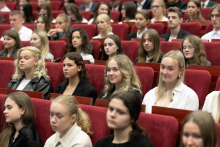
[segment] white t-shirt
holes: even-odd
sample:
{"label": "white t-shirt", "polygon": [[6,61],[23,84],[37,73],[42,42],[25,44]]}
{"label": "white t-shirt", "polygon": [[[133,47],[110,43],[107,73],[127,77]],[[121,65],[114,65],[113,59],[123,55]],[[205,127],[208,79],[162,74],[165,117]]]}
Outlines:
{"label": "white t-shirt", "polygon": [[139,30],[138,32],[137,30],[137,38],[141,38],[143,33],[147,30],[147,28],[140,34],[138,34]]}
{"label": "white t-shirt", "polygon": [[23,79],[19,85],[16,90],[23,90],[25,87],[31,80],[27,80]]}
{"label": "white t-shirt", "polygon": [[137,9],[138,11],[142,10],[142,8],[144,4],[146,1],[147,0],[143,0],[140,4],[137,2]]}
{"label": "white t-shirt", "polygon": [[[164,16],[162,20],[163,21],[168,21],[168,18]],[[152,18],[151,21],[151,23],[154,23],[155,18]]]}
{"label": "white t-shirt", "polygon": [[6,6],[1,9],[0,8],[0,12],[11,12],[11,10],[5,5]]}
{"label": "white t-shirt", "polygon": [[[96,36],[92,37],[92,39],[102,39],[101,35],[99,34]],[[110,32],[108,35],[115,34],[112,32]]]}
{"label": "white t-shirt", "polygon": [[[88,23],[88,24],[92,24],[94,20],[94,18],[91,18]],[[114,22],[111,18],[110,22]]]}
{"label": "white t-shirt", "polygon": [[201,39],[209,40],[210,43],[212,39],[220,39],[220,30],[216,31],[213,29],[214,30],[202,36]]}
{"label": "white t-shirt", "polygon": [[82,56],[83,60],[89,60],[91,62],[89,63],[94,63],[94,58],[91,54],[87,54],[82,52],[79,54]]}

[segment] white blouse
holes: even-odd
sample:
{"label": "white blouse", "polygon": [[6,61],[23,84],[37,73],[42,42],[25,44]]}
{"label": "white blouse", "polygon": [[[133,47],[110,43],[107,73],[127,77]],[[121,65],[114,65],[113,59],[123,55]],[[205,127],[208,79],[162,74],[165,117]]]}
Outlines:
{"label": "white blouse", "polygon": [[[173,90],[173,100],[169,106],[167,107],[172,108],[180,109],[193,110],[198,110],[199,106],[199,100],[197,95],[192,89],[185,85],[186,84],[181,83],[180,85]],[[149,91],[144,97],[142,104],[146,105],[145,113],[152,113],[152,106],[154,106],[156,102],[156,91],[157,87],[155,87],[155,88]]]}
{"label": "white blouse", "polygon": [[[92,39],[102,39],[101,35],[99,34],[96,36],[92,37]],[[107,35],[111,35],[115,33],[111,32]]]}
{"label": "white blouse", "polygon": [[[168,18],[164,16],[162,20],[163,21],[168,21]],[[151,19],[151,23],[154,23],[155,19],[155,17]]]}
{"label": "white blouse", "polygon": [[94,57],[90,54],[85,53],[81,52],[80,55],[82,56],[83,60],[89,60],[91,64],[92,62],[94,65]]}

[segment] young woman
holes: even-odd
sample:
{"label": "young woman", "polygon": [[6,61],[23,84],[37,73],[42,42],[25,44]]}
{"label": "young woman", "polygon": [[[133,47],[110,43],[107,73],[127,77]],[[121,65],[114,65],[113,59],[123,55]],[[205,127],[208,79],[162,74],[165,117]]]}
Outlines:
{"label": "young woman", "polygon": [[50,1],[48,0],[37,0],[38,7],[40,10],[40,5],[43,3],[48,2],[46,3],[50,3]]}
{"label": "young woman", "polygon": [[106,66],[104,72],[106,76],[105,77],[105,85],[100,94],[98,98],[103,99],[109,99],[112,94],[117,93],[121,91],[130,91],[134,92],[142,101],[142,97],[141,84],[136,73],[135,69],[134,69],[132,61],[125,55],[117,55],[111,58],[106,62]]}
{"label": "young woman", "polygon": [[56,23],[56,21],[57,20],[53,19],[52,14],[51,10],[52,12],[51,4],[48,2],[44,2],[42,3],[41,3],[39,8],[39,12],[38,16],[42,16],[41,15],[48,18],[49,22]]}
{"label": "young woman", "polygon": [[71,25],[71,21],[68,15],[64,14],[59,14],[56,18],[56,26],[55,24],[56,28],[55,29],[51,29],[49,32],[50,35],[52,40],[59,40],[59,38],[69,38],[69,37],[71,34],[72,29]]}
{"label": "young woman", "polygon": [[109,6],[104,2],[99,2],[96,6],[94,10],[93,16],[94,17],[90,19],[88,23],[89,24],[96,23],[96,18],[97,20],[98,15],[103,14],[107,14],[109,17],[111,22],[115,22],[111,19],[111,15]]}
{"label": "young woman", "polygon": [[200,147],[218,147],[218,138],[216,125],[212,117],[208,112],[200,111],[195,111],[186,116],[186,117],[183,123],[182,135],[181,139],[181,143],[180,147],[189,147],[193,146]]}
{"label": "young woman", "polygon": [[102,60],[107,60],[112,57],[119,54],[124,54],[123,48],[122,47],[120,38],[116,35],[112,34],[114,35],[107,35],[104,40],[104,51],[102,51],[101,61]]}
{"label": "young woman", "polygon": [[156,21],[168,21],[168,19],[169,18],[165,17],[165,9],[166,11],[165,2],[162,0],[153,0],[151,3],[151,8],[152,12],[155,17],[151,19],[151,23],[154,23]]}
{"label": "young woman", "polygon": [[44,147],[56,147],[60,146],[65,147],[71,147],[75,146],[84,147],[92,147],[92,143],[90,137],[87,135],[91,135],[92,133],[90,129],[91,125],[90,124],[88,115],[84,112],[82,110],[79,106],[78,103],[74,97],[70,95],[61,95],[52,101],[50,109],[50,124],[52,128],[56,133],[49,138],[46,142]]}
{"label": "young woman", "polygon": [[17,52],[21,47],[22,49],[22,44],[19,36],[17,32],[18,31],[12,30],[8,30],[4,32],[3,35],[4,40],[3,42],[4,48],[1,52],[0,50],[0,57],[12,57],[16,58],[17,56]]}
{"label": "young woman", "polygon": [[4,104],[4,112],[3,110],[4,117],[4,125],[3,130],[0,135],[0,146],[5,147],[28,147],[32,146],[37,147],[43,147],[43,145],[36,131],[33,123],[35,118],[35,111],[31,100],[29,96],[26,94],[22,92],[17,92],[9,94],[5,97]]}
{"label": "young woman", "polygon": [[110,129],[114,130],[114,134],[111,135],[103,138],[99,140],[98,141],[94,146],[95,147],[113,147],[111,146],[120,147],[135,147],[133,146],[140,147],[154,147],[153,143],[150,141],[148,133],[140,127],[137,123],[141,109],[141,101],[137,95],[133,92],[129,91],[124,91],[112,95],[109,101],[109,104],[107,114],[106,113],[107,124]]}
{"label": "young woman", "polygon": [[206,20],[202,17],[201,12],[201,2],[198,0],[189,0],[188,5],[187,3],[187,8],[186,12],[187,10],[187,14],[189,18],[190,19],[188,19],[184,22],[189,22],[193,20]]}
{"label": "young woman", "polygon": [[29,3],[24,4],[20,5],[20,11],[23,15],[24,23],[33,23],[34,21],[33,20],[32,5]]}
{"label": "young woman", "polygon": [[137,7],[135,3],[133,2],[124,2],[122,6],[122,11],[121,9],[122,17],[125,18],[123,22],[133,22],[137,21],[135,19],[135,14],[137,11]]}
{"label": "young woman", "polygon": [[98,29],[100,33],[96,36],[93,37],[93,39],[99,39],[104,38],[108,35],[113,34],[111,25],[110,24],[110,17],[106,14],[100,14],[97,18],[96,22],[97,26]]}
{"label": "young woman", "polygon": [[176,50],[172,50],[165,54],[161,62],[160,69],[159,83],[158,86],[149,91],[144,97],[142,104],[146,105],[145,113],[152,113],[152,106],[157,106],[173,108],[179,109],[194,110],[198,110],[199,106],[199,102],[197,94],[190,88],[183,83],[184,78],[185,74],[185,63],[183,54],[180,51]]}
{"label": "young woman", "polygon": [[212,63],[207,60],[206,59],[206,55],[204,47],[200,38],[194,35],[188,35],[183,39],[180,50],[181,50],[185,58],[186,69],[188,65],[188,64],[201,65],[212,66]]}
{"label": "young woman", "polygon": [[83,16],[79,9],[76,5],[72,3],[73,4],[68,4],[70,5],[66,6],[66,11],[67,13],[66,14],[70,17],[71,21],[72,22],[87,23],[88,23],[88,19],[87,21],[84,17],[83,19]]}
{"label": "young woman", "polygon": [[164,55],[165,54],[161,53],[160,46],[160,37],[157,31],[153,29],[149,29],[145,31],[142,36],[140,45],[139,46],[138,52],[138,56],[135,61],[135,65],[136,63],[137,62],[146,62],[161,63],[161,61]]}
{"label": "young woman", "polygon": [[47,34],[51,28],[51,24],[48,19],[47,17],[42,16],[38,16],[37,21],[35,24],[35,30],[42,30],[46,32]]}
{"label": "young woman", "polygon": [[45,32],[46,31],[39,30],[35,30],[32,35],[31,37],[31,41],[30,42],[31,46],[33,46],[39,49],[40,51],[41,49],[41,55],[43,59],[47,59],[48,61],[53,62],[54,58],[54,56],[50,53],[49,48],[49,43],[47,35]]}
{"label": "young woman", "polygon": [[63,4],[64,6],[64,10],[65,14],[67,14],[66,7],[70,4],[74,4],[74,0],[64,0]]}
{"label": "young woman", "polygon": [[126,40],[131,40],[131,38],[141,38],[144,31],[146,31],[149,23],[150,21],[150,13],[149,15],[148,11],[144,10],[139,10],[141,11],[136,12],[135,17],[135,24],[138,29],[138,31],[136,32],[131,33],[128,35]]}
{"label": "young woman", "polygon": [[83,29],[79,28],[74,28],[71,33],[69,41],[69,52],[76,52],[82,56],[83,60],[88,60],[92,63],[94,63],[94,59],[92,55],[93,53],[93,47],[92,45],[89,41],[89,39],[86,32]]}
{"label": "young woman", "polygon": [[7,89],[12,89],[30,91],[43,92],[44,94],[44,99],[49,99],[51,88],[52,90],[49,78],[46,73],[45,63],[43,58],[41,56],[41,51],[35,47],[29,46],[28,47],[24,47],[18,50],[17,57],[15,61],[15,66],[16,68],[15,73],[9,83],[7,87]]}
{"label": "young woman", "polygon": [[86,67],[85,68],[85,64],[81,55],[75,52],[71,52],[73,53],[68,53],[64,56],[63,61],[63,71],[64,75],[67,80],[68,81],[63,82],[57,86],[56,90],[56,94],[57,93],[65,95],[71,95],[78,96],[89,97],[93,98],[93,102],[94,104],[97,97],[97,92],[95,88],[90,84],[89,83],[88,84],[89,80]]}

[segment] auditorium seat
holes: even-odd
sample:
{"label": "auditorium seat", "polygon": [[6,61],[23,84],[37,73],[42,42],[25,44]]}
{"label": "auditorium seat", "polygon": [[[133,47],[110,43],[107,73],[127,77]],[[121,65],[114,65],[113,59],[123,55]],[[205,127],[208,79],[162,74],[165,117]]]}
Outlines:
{"label": "auditorium seat", "polygon": [[109,0],[93,0],[93,2],[99,3],[100,2],[105,2],[108,6],[109,4]]}
{"label": "auditorium seat", "polygon": [[[93,47],[94,51],[93,56],[95,60],[98,60],[99,52],[100,54],[101,43],[99,41],[93,40],[89,42],[93,45]],[[1,47],[1,42],[0,45]]]}
{"label": "auditorium seat", "polygon": [[2,132],[3,128],[3,123],[4,125],[3,120],[4,117],[3,112],[4,111],[3,106],[4,100],[6,95],[2,94],[0,94],[0,113],[1,111],[0,116],[0,132]]}
{"label": "auditorium seat", "polygon": [[6,1],[5,3],[8,8],[12,11],[16,10],[16,5],[18,5],[14,2],[10,2]]}
{"label": "auditorium seat", "polygon": [[89,21],[91,19],[93,15],[91,11],[80,11],[85,19]]}
{"label": "auditorium seat", "polygon": [[0,51],[4,49],[3,41],[0,40]]}
{"label": "auditorium seat", "polygon": [[[10,12],[1,12],[0,14],[1,14],[4,19],[5,19],[8,24],[9,24],[10,20],[9,22],[9,16]],[[1,25],[2,25],[2,24],[1,23]]]}
{"label": "auditorium seat", "polygon": [[60,11],[63,4],[63,2],[58,0],[54,1],[50,1],[51,7],[53,11],[56,10],[56,11]]}
{"label": "auditorium seat", "polygon": [[[148,25],[148,29],[155,29],[158,33],[160,37],[163,33],[164,29],[164,25],[161,23],[149,23]],[[138,31],[138,27],[137,29],[136,25],[133,25],[131,31],[131,33],[136,32]]]}
{"label": "auditorium seat", "polygon": [[181,43],[176,41],[169,42],[167,41],[161,41],[161,49],[162,53],[166,54],[168,52],[172,50],[179,50],[181,45]]}
{"label": "auditorium seat", "polygon": [[207,7],[205,8],[201,8],[201,13],[205,20],[209,20],[209,13],[212,7]]}
{"label": "auditorium seat", "polygon": [[81,0],[75,0],[74,2],[79,8],[80,5],[84,5],[84,2]]}
{"label": "auditorium seat", "polygon": [[216,83],[215,91],[219,91],[220,89],[220,77],[219,77]]}
{"label": "auditorium seat", "polygon": [[[51,11],[52,15],[52,16],[55,20],[56,18],[59,14],[65,14],[65,12],[63,11],[55,10],[57,11],[53,10]],[[52,2],[52,1],[51,0],[51,2]]]}
{"label": "auditorium seat", "polygon": [[36,11],[32,11],[33,15],[33,19],[34,21],[37,20],[38,16],[38,13],[40,12]]}
{"label": "auditorium seat", "polygon": [[210,24],[207,25],[205,32],[205,34],[212,31],[213,30],[213,26],[211,22]]}
{"label": "auditorium seat", "polygon": [[111,18],[114,22],[118,22],[119,20],[120,14],[122,14],[118,11],[111,11]]}
{"label": "auditorium seat", "polygon": [[37,1],[31,1],[32,9],[32,11],[38,11],[38,6]]}
{"label": "auditorium seat", "polygon": [[196,70],[186,69],[185,72],[185,78],[184,80],[186,85],[195,91],[198,96],[199,100],[199,108],[202,108],[206,97],[208,95],[209,89],[211,82],[211,76],[209,72],[205,70]]}
{"label": "auditorium seat", "polygon": [[85,24],[74,24],[73,23],[72,28],[83,28],[81,29],[85,30],[86,34],[87,33],[89,40],[91,40],[93,36],[94,38],[96,30],[96,25],[94,24],[89,24],[91,25]]}
{"label": "auditorium seat", "polygon": [[23,27],[24,26],[32,30],[33,32],[35,29],[35,24],[33,23],[23,23]]}
{"label": "auditorium seat", "polygon": [[204,46],[206,52],[206,56],[207,60],[209,60],[213,65],[214,66],[220,66],[220,59],[219,61],[220,54],[219,50],[220,42],[202,42]]}
{"label": "auditorium seat", "polygon": [[126,38],[128,34],[128,25],[125,23],[119,24],[113,23],[111,24],[112,30],[112,31],[114,34],[120,36],[118,37],[124,40],[126,40]]}
{"label": "auditorium seat", "polygon": [[15,70],[14,61],[8,60],[0,60],[0,74],[1,72],[0,81],[1,81],[0,84],[0,88],[5,88],[7,87],[9,82],[12,77],[12,76],[15,72]]}
{"label": "auditorium seat", "polygon": [[136,57],[137,59],[138,53],[138,49],[139,45],[137,41],[121,41],[122,47],[124,51],[125,55],[127,55],[134,64]]}

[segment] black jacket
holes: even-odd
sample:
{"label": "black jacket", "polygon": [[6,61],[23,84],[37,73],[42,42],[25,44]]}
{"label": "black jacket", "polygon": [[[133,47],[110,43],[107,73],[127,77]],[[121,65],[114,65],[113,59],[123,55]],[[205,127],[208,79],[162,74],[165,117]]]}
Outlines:
{"label": "black jacket", "polygon": [[130,33],[127,37],[126,40],[131,40],[133,38],[137,38],[137,32],[132,32],[134,33]]}
{"label": "black jacket", "polygon": [[[75,90],[72,95],[77,96],[89,97],[93,98],[93,104],[95,103],[97,96],[97,92],[95,88],[90,84],[87,82],[83,80],[80,80],[80,81],[77,86]],[[57,86],[56,91],[55,93],[62,94],[63,94],[63,93],[65,90],[69,82],[68,80],[66,81],[61,83]]]}
{"label": "black jacket", "polygon": [[[189,35],[193,35],[192,34],[184,30],[180,29],[179,33],[178,34],[176,39],[185,39],[183,38]],[[168,41],[170,37],[171,33],[172,32],[167,32],[169,33],[166,33],[160,36],[160,38],[165,38],[165,41]]]}
{"label": "black jacket", "polygon": [[43,147],[43,145],[36,131],[33,123],[29,123],[31,124],[26,125],[19,130],[19,133],[17,137],[13,143],[15,131],[13,133],[11,137],[9,142],[9,146],[7,147]]}
{"label": "black jacket", "polygon": [[[152,0],[146,0],[142,8],[143,9],[151,9],[151,4]],[[136,5],[137,7],[137,1],[133,1]]]}
{"label": "black jacket", "polygon": [[[7,57],[8,51],[9,50],[4,50],[0,51],[0,57]],[[17,54],[18,48],[17,50],[13,50],[13,51],[10,56],[11,57],[17,58]]]}
{"label": "black jacket", "polygon": [[[31,81],[25,86],[23,90],[25,91],[29,91],[42,92],[44,93],[44,99],[45,99],[49,100],[50,94],[50,92],[52,92],[51,84],[49,78],[46,75],[42,76],[41,76],[40,80],[39,78],[31,79]],[[21,82],[23,80],[24,76],[22,78],[18,80],[16,79],[11,79],[7,87],[7,89],[17,89],[17,88]]]}
{"label": "black jacket", "polygon": [[[162,59],[164,55],[165,54],[161,53],[159,59],[157,63],[161,63]],[[135,66],[137,62],[138,62],[139,58],[138,56],[135,60]]]}
{"label": "black jacket", "polygon": [[176,4],[172,5],[171,6],[168,2],[164,5],[166,5],[166,9],[167,9],[171,7],[177,7],[184,10],[187,9],[187,3],[179,0]]}

